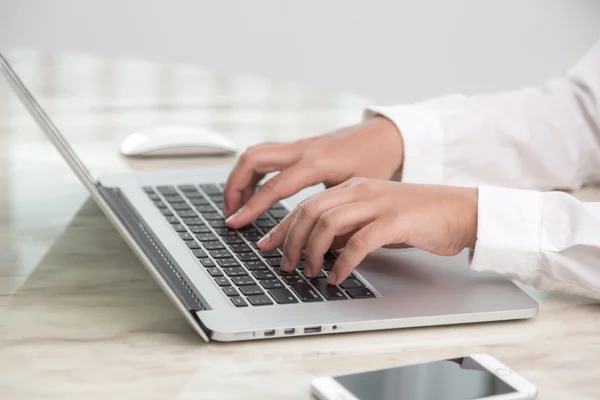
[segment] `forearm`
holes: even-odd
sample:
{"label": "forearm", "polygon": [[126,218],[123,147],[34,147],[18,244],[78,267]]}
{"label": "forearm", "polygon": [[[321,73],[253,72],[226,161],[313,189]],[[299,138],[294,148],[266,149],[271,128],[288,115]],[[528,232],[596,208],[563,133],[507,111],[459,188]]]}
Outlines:
{"label": "forearm", "polygon": [[561,192],[544,193],[520,190],[486,187],[480,187],[479,191],[477,239],[471,265],[473,269],[481,271],[493,271],[504,274],[543,290],[557,290],[600,299],[600,203],[583,203],[569,195]]}

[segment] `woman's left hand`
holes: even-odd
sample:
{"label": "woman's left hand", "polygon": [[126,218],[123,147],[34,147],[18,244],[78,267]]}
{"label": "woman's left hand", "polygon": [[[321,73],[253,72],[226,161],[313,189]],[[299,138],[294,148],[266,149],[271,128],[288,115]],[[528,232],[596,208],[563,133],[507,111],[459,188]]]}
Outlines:
{"label": "woman's left hand", "polygon": [[323,264],[323,257],[330,248],[343,248],[328,278],[330,284],[340,284],[368,254],[384,246],[402,245],[415,247],[440,255],[455,255],[469,247],[474,247],[477,236],[477,206],[478,192],[476,188],[467,188],[399,183],[385,180],[355,178],[318,194],[304,201],[297,207],[278,225],[271,230],[258,244],[262,250],[273,250],[283,245],[284,255],[281,266],[282,270],[293,271],[305,254],[305,274],[310,277],[318,274]]}

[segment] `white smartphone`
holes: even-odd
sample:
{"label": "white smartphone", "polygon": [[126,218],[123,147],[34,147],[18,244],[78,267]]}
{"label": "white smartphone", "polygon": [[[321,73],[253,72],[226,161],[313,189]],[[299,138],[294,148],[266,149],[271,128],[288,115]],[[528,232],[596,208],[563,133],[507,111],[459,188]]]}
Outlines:
{"label": "white smartphone", "polygon": [[318,378],[312,382],[312,392],[320,400],[489,400],[514,400],[535,399],[537,394],[536,387],[493,357],[485,354],[478,354],[465,357],[363,372],[353,374]]}

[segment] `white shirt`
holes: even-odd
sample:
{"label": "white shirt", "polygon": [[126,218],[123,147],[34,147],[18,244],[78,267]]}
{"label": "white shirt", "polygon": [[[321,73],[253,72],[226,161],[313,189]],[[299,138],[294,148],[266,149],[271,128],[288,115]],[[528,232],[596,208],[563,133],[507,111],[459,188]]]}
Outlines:
{"label": "white shirt", "polygon": [[452,95],[412,105],[370,107],[366,115],[381,114],[394,122],[403,136],[405,151],[402,180],[407,182],[436,183],[479,187],[478,236],[471,262],[473,270],[499,272],[543,290],[558,290],[600,298],[600,203],[584,203],[563,192],[542,192],[554,189],[576,189],[586,184],[600,183],[600,40],[588,54],[562,78],[552,79],[539,86],[512,92],[475,96]]}

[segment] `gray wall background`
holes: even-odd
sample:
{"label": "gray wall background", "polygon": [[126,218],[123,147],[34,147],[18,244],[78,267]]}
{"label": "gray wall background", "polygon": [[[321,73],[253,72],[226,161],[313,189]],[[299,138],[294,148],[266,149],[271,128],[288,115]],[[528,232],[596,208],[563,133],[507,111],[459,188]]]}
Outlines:
{"label": "gray wall background", "polygon": [[323,0],[288,1],[284,0],[173,0],[169,1],[149,0],[0,0],[0,47],[31,46],[49,51],[76,50],[114,57],[132,57],[156,60],[192,63],[229,71],[250,73],[282,80],[300,82],[334,91],[344,91],[369,96],[383,102],[410,102],[450,92],[474,93],[509,89],[536,83],[565,71],[600,37],[600,1],[594,0],[478,0],[383,1]]}

